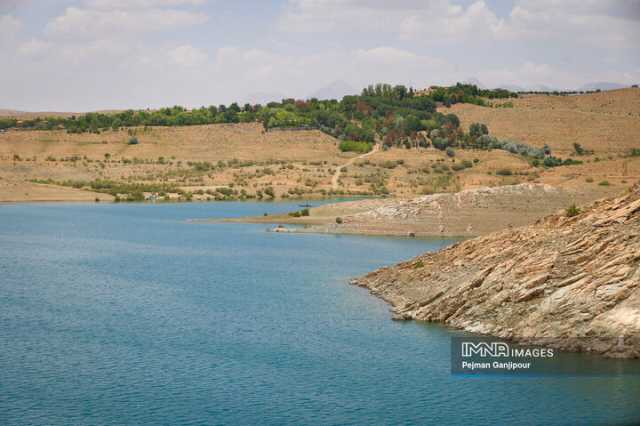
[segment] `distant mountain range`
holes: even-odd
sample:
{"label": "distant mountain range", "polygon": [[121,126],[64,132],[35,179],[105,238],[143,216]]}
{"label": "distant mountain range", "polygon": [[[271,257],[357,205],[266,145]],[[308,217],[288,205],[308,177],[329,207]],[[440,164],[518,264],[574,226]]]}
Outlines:
{"label": "distant mountain range", "polygon": [[624,85],[619,83],[611,82],[595,82],[589,83],[584,85],[580,87],[580,90],[612,90],[625,88],[630,86],[628,85]]}
{"label": "distant mountain range", "polygon": [[[0,108],[0,117],[10,117],[18,119],[33,119],[39,117],[70,117],[76,115],[81,115],[87,112],[67,112],[45,111],[25,111],[10,109],[4,109]],[[107,113],[118,112],[121,110],[101,110],[96,112]]]}
{"label": "distant mountain range", "polygon": [[[538,91],[542,92],[563,91],[573,91],[571,90],[581,91],[604,90],[602,91],[620,89],[630,87],[629,85],[613,82],[591,82],[583,85],[577,88],[561,88],[544,85],[520,85],[506,84],[498,85],[494,88],[500,88],[516,92],[521,91]],[[469,84],[473,84],[481,88],[486,88],[488,87],[476,78],[468,78],[463,82]]]}
{"label": "distant mountain range", "polygon": [[470,77],[463,81],[462,82],[462,83],[467,84],[471,84],[476,86],[481,89],[485,89],[487,88],[481,81],[476,78],[472,77]]}
{"label": "distant mountain range", "polygon": [[338,80],[333,82],[326,86],[320,88],[314,92],[310,94],[307,98],[328,99],[340,99],[347,95],[352,95],[359,94],[360,91],[349,84],[341,80]]}
{"label": "distant mountain range", "polygon": [[245,97],[243,103],[258,104],[264,105],[270,102],[279,102],[283,99],[288,98],[285,94],[278,92],[254,92],[256,93],[251,93]]}

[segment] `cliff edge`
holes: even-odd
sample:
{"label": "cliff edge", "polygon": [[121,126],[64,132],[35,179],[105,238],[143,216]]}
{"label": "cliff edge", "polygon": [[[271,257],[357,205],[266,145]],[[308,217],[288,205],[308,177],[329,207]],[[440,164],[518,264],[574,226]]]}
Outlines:
{"label": "cliff edge", "polygon": [[439,322],[456,328],[522,342],[535,340],[565,350],[594,352],[613,357],[640,358],[640,185],[636,185],[628,194],[618,198],[599,201],[572,217],[562,214],[548,216],[529,226],[501,231],[459,243],[435,253],[428,253],[392,267],[380,269],[353,281],[392,304],[396,319],[411,319]]}

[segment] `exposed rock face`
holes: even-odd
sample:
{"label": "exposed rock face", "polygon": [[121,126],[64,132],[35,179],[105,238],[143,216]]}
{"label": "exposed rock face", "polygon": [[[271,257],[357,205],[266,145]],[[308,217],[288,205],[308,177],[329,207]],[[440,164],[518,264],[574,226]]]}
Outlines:
{"label": "exposed rock face", "polygon": [[453,327],[519,341],[546,338],[549,345],[562,349],[595,352],[614,357],[640,357],[640,185],[631,192],[620,198],[598,202],[571,219],[563,214],[549,216],[530,226],[502,231],[462,242],[436,253],[429,253],[393,267],[380,269],[354,281],[392,304],[397,318],[442,322]]}

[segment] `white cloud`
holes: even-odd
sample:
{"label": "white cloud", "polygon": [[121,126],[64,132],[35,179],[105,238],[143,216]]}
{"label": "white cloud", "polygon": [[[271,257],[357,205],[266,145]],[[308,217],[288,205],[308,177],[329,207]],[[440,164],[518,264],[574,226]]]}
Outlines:
{"label": "white cloud", "polygon": [[499,33],[504,25],[503,20],[498,18],[494,12],[488,7],[484,1],[477,1],[466,8],[449,4],[442,4],[439,11],[424,10],[403,18],[399,26],[400,35],[404,39],[421,39],[426,41],[437,42],[445,38],[461,41],[472,38],[476,41],[480,38],[490,38]]}
{"label": "white cloud", "polygon": [[502,40],[506,39],[544,41],[554,40],[566,44],[624,47],[636,44],[640,37],[640,3],[636,0],[625,1],[605,0],[519,0],[508,17],[500,19],[484,0],[478,0],[465,7],[458,4],[453,0],[399,1],[392,2],[351,0],[289,0],[278,26],[286,32],[340,34],[383,33],[396,36],[403,40],[417,40],[427,44],[439,43],[448,40],[459,42],[480,41],[487,39]]}
{"label": "white cloud", "polygon": [[86,3],[89,7],[94,8],[111,10],[116,9],[140,9],[160,7],[173,7],[186,5],[189,6],[197,6],[205,4],[208,0],[86,0]]}
{"label": "white cloud", "polygon": [[47,51],[51,46],[51,44],[47,42],[40,39],[33,38],[33,39],[23,43],[18,46],[18,53],[22,55],[30,56],[34,57],[39,56]]}
{"label": "white cloud", "polygon": [[45,32],[48,36],[73,40],[103,37],[118,37],[138,33],[164,31],[201,24],[207,21],[208,17],[204,13],[169,9],[129,10],[105,10],[68,7],[63,15],[57,17],[46,26]]}
{"label": "white cloud", "polygon": [[245,19],[236,8],[227,8],[219,1],[220,18],[214,25],[202,25],[208,18],[203,7],[209,0],[63,0],[68,7],[61,6],[42,31],[13,16],[0,13],[0,62],[3,66],[0,87],[5,104],[22,109],[65,109],[72,110],[163,106],[179,103],[191,106],[245,100],[250,93],[266,92],[301,98],[339,79],[358,89],[375,82],[400,83],[416,87],[452,83],[474,76],[488,86],[508,84],[576,87],[591,81],[616,81],[635,84],[640,78],[640,56],[638,49],[640,14],[628,6],[638,3],[607,0],[515,0],[513,10],[497,14],[494,0],[434,0],[289,0],[279,17],[270,23],[265,13],[264,26],[255,26],[255,16]]}
{"label": "white cloud", "polygon": [[11,41],[16,38],[19,32],[22,28],[22,22],[17,18],[9,14],[5,15],[0,15],[0,44],[7,43]]}
{"label": "white cloud", "polygon": [[502,23],[483,1],[478,1],[465,8],[448,0],[438,0],[416,1],[408,0],[392,2],[377,1],[367,2],[356,0],[290,0],[280,21],[280,29],[290,32],[351,32],[374,31],[394,34],[404,39],[423,37],[428,35],[433,37],[425,40],[440,40],[445,37],[465,38],[470,35],[476,36],[498,31]]}
{"label": "white cloud", "polygon": [[365,50],[361,49],[356,52],[356,56],[364,60],[368,61],[393,65],[399,65],[403,62],[410,62],[414,61],[418,58],[415,53],[404,50],[391,47],[384,46]]}
{"label": "white cloud", "polygon": [[[375,82],[401,83],[421,87],[430,83],[452,82],[455,77],[455,69],[444,60],[414,53],[410,51],[387,46],[381,46],[368,49],[345,50],[341,51],[330,50],[302,55],[284,55],[265,50],[228,47],[218,49],[213,64],[217,79],[222,79],[230,85],[235,84],[238,92],[248,93],[264,91],[281,92],[293,97],[304,97],[317,88],[337,80],[344,80],[350,85],[358,89]],[[443,74],[447,74],[447,80],[442,79]]]}
{"label": "white cloud", "polygon": [[533,41],[562,43],[563,45],[590,46],[611,49],[637,46],[637,42],[640,38],[640,26],[638,22],[640,15],[640,3],[632,1],[626,2],[627,6],[636,3],[636,10],[622,6],[623,2],[587,0],[569,0],[560,2],[553,0],[521,0],[512,10],[504,32],[508,37]]}
{"label": "white cloud", "polygon": [[19,6],[25,6],[33,0],[0,0],[0,14],[13,11]]}
{"label": "white cloud", "polygon": [[447,9],[448,4],[447,0],[429,0],[425,1],[405,0],[399,0],[392,2],[380,1],[344,0],[289,0],[279,23],[281,29],[292,32],[330,32],[335,31],[344,32],[369,30],[384,31],[394,31],[393,26],[415,13],[428,12],[436,13]]}
{"label": "white cloud", "polygon": [[201,65],[207,60],[207,55],[201,50],[190,45],[183,45],[175,48],[169,51],[168,55],[171,61],[176,64],[183,66],[191,67]]}

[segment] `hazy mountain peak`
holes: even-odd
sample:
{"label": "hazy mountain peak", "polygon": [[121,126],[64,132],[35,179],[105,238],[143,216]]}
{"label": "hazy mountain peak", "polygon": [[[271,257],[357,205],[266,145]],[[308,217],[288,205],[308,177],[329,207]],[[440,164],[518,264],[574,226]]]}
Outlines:
{"label": "hazy mountain peak", "polygon": [[346,95],[351,95],[359,93],[359,90],[342,80],[336,80],[325,86],[318,89],[314,92],[308,96],[308,98],[327,99],[340,99]]}

